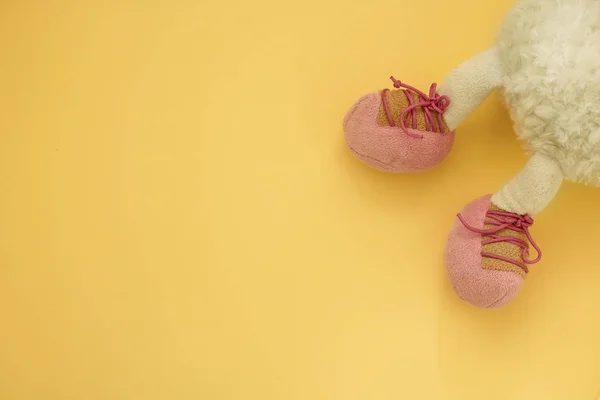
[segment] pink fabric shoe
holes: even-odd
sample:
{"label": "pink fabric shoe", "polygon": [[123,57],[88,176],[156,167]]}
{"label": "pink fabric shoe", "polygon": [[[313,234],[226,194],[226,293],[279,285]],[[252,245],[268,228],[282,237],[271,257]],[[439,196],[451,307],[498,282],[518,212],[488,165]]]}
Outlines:
{"label": "pink fabric shoe", "polygon": [[446,96],[441,96],[436,92],[437,86],[433,84],[428,95],[391,77],[397,90],[390,91],[386,89],[381,92],[369,94],[363,97],[348,111],[343,124],[347,143],[352,153],[360,160],[372,167],[385,172],[418,172],[425,171],[439,164],[451,150],[454,140],[454,131],[450,131],[443,120],[443,115],[451,100]]}
{"label": "pink fabric shoe", "polygon": [[[445,264],[450,283],[460,298],[480,308],[499,308],[508,304],[517,296],[529,271],[528,265],[539,262],[542,255],[540,250],[529,233],[529,229],[533,224],[533,219],[527,215],[523,216],[501,210],[491,202],[491,194],[470,202],[458,216],[449,234],[445,254]],[[529,259],[529,246],[530,242],[538,254],[536,259]]]}

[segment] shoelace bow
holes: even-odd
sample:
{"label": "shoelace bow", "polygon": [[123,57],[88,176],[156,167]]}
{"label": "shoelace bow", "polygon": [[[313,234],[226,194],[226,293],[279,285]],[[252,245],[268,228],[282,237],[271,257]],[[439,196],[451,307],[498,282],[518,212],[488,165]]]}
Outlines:
{"label": "shoelace bow", "polygon": [[[488,210],[484,224],[492,227],[488,229],[480,229],[469,225],[464,219],[461,214],[458,214],[458,218],[467,229],[474,232],[490,238],[482,241],[482,245],[504,242],[513,244],[522,249],[522,263],[509,258],[482,251],[481,254],[484,257],[492,258],[511,263],[523,269],[526,273],[529,272],[527,265],[536,264],[542,259],[542,252],[533,239],[529,231],[529,227],[533,226],[534,220],[528,215],[522,215],[501,211],[496,211]],[[515,237],[498,235],[497,233],[505,229],[508,229],[515,232],[524,233],[531,244],[539,255],[534,259],[529,259],[529,244],[525,240]]]}
{"label": "shoelace bow", "polygon": [[[411,137],[423,139],[423,135],[410,132],[407,123],[410,118],[412,125],[412,129],[417,129],[417,110],[422,107],[427,131],[445,133],[444,123],[442,117],[447,108],[450,106],[451,102],[448,96],[442,96],[437,93],[437,84],[433,83],[430,88],[429,95],[428,95],[413,87],[405,84],[391,76],[390,78],[395,88],[402,88],[410,105],[404,109],[400,116],[400,126],[404,133]],[[386,96],[389,89],[384,89],[381,94],[382,98],[382,103],[390,126],[394,127],[396,125],[391,115]],[[416,104],[413,98],[414,94],[418,95],[420,102]],[[437,113],[437,119],[432,115],[433,111]]]}

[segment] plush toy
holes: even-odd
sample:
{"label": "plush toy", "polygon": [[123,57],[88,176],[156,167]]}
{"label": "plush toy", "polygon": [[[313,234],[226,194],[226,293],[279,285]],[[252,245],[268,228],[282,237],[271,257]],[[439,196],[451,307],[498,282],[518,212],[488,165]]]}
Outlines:
{"label": "plush toy", "polygon": [[506,17],[494,47],[475,56],[452,71],[439,88],[434,83],[426,93],[391,77],[394,89],[365,95],[349,110],[344,121],[345,137],[350,150],[358,159],[379,170],[400,173],[425,171],[439,164],[451,150],[456,128],[496,88],[501,88],[518,137],[531,155],[525,167],[496,193],[483,196],[469,203],[458,215],[449,235],[445,253],[445,264],[450,283],[460,298],[478,307],[498,309],[517,297],[532,264],[539,262],[543,254],[530,233],[534,216],[542,211],[554,197],[564,179],[600,187],[600,0],[519,0]]}

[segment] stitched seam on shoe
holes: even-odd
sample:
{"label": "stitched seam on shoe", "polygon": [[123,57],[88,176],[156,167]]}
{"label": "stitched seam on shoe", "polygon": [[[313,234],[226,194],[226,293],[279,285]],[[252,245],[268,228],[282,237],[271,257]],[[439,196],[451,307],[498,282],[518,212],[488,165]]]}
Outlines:
{"label": "stitched seam on shoe", "polygon": [[349,149],[357,155],[361,157],[364,157],[378,162],[387,166],[395,168],[396,167],[394,164],[390,164],[382,161],[376,158],[366,155],[360,153],[351,147],[349,145]]}
{"label": "stitched seam on shoe", "polygon": [[509,292],[506,292],[505,295],[498,300],[491,304],[485,307],[486,308],[490,308],[496,305],[506,298],[508,296]]}

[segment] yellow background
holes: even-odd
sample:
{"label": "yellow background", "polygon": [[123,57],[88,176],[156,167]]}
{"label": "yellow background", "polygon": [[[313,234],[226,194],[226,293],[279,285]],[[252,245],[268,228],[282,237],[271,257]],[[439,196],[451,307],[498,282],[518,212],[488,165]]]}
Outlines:
{"label": "yellow background", "polygon": [[447,284],[442,265],[443,246],[456,212],[474,198],[498,189],[526,160],[496,95],[460,128],[454,150],[441,168],[422,175],[385,175],[362,166],[346,151],[340,122],[349,106],[362,94],[389,86],[390,74],[422,88],[442,79],[456,64],[490,45],[511,0],[406,1],[283,0],[60,1],[4,0],[0,6],[0,257],[0,398],[7,400],[343,399],[556,400],[595,399],[600,393],[600,254],[597,247],[600,191],[567,183],[555,201],[538,219],[533,232],[546,253],[542,263],[534,267],[521,298],[501,311],[480,311],[460,302]]}

